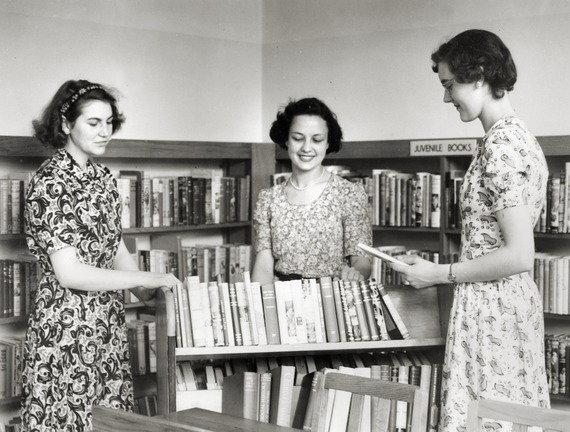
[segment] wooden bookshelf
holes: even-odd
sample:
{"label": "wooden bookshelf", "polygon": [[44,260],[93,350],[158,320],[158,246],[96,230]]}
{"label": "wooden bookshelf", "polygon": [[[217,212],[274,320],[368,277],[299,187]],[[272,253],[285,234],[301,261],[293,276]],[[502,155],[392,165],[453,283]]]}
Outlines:
{"label": "wooden bookshelf", "polygon": [[[113,139],[104,155],[95,159],[108,166],[113,165],[118,166],[122,169],[145,169],[139,167],[148,165],[167,170],[169,165],[185,163],[190,167],[199,167],[213,164],[222,169],[225,176],[236,177],[250,175],[250,215],[259,190],[269,186],[274,164],[274,146],[262,143],[187,141],[138,140],[128,139]],[[253,236],[251,220],[240,222],[143,228],[137,227],[122,230],[125,236],[146,236],[151,239],[156,238],[175,237],[189,233],[197,233],[201,236],[220,235],[223,242],[251,244]],[[33,137],[11,136],[0,136],[0,177],[8,177],[11,172],[34,172],[46,158],[52,154],[54,150],[44,146]],[[0,248],[5,251],[4,255],[11,256],[26,251],[25,234],[0,234]],[[135,394],[147,394],[152,387],[156,390],[157,374],[135,377]],[[13,325],[24,326],[28,317],[14,317],[12,318],[0,318],[0,335],[13,333]],[[0,419],[7,413],[14,413],[19,398],[0,399]],[[127,305],[127,309],[140,308],[142,304]]]}

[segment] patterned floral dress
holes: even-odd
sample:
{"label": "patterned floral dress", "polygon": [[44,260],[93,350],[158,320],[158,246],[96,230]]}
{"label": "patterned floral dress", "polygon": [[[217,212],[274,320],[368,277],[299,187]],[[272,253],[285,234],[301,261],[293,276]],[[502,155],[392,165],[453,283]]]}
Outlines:
{"label": "patterned floral dress", "polygon": [[25,216],[28,247],[39,261],[43,274],[35,298],[25,342],[23,381],[22,419],[25,431],[91,431],[91,406],[98,405],[133,411],[132,378],[128,353],[128,346],[122,291],[88,292],[64,288],[57,281],[49,258],[50,254],[69,246],[74,247],[81,263],[111,270],[121,237],[119,197],[114,179],[108,169],[98,164],[89,162],[84,172],[65,150],[60,149],[39,168],[30,184],[26,201]]}
{"label": "patterned floral dress", "polygon": [[365,255],[356,245],[360,242],[370,245],[372,238],[367,194],[361,185],[352,183],[333,174],[319,198],[309,205],[291,204],[288,200],[284,183],[271,188],[262,190],[259,195],[254,216],[254,223],[256,234],[256,251],[271,249],[275,260],[275,270],[284,274],[299,274],[306,278],[316,278],[324,276],[340,276],[341,269],[350,255]]}
{"label": "patterned floral dress", "polygon": [[[529,273],[522,273],[498,280],[481,283],[460,283],[455,286],[447,340],[442,389],[442,411],[440,423],[440,431],[464,432],[468,405],[471,400],[481,398],[517,402],[535,406],[549,407],[549,398],[545,371],[543,310],[541,296]],[[501,247],[504,241],[494,214],[500,209],[529,204],[532,208],[532,221],[534,226],[545,202],[548,171],[544,156],[538,142],[519,119],[511,116],[500,120],[486,133],[466,174],[461,190],[462,232],[460,261],[468,261],[489,253]],[[505,431],[505,426],[495,422],[488,427]]]}

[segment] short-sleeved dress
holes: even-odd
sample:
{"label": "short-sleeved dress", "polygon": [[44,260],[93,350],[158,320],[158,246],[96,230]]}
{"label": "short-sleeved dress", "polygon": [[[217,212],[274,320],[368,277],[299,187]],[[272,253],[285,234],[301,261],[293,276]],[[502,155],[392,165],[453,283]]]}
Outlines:
{"label": "short-sleeved dress", "polygon": [[291,204],[288,200],[284,183],[261,191],[259,195],[254,216],[254,225],[256,233],[256,251],[271,249],[275,262],[275,271],[285,274],[298,274],[306,278],[317,278],[325,276],[339,276],[343,265],[347,263],[347,257],[354,255],[365,255],[356,245],[360,242],[371,245],[371,230],[368,197],[362,185],[350,182],[332,173],[324,190],[317,200],[307,205]]}
{"label": "short-sleeved dress", "polygon": [[[451,312],[443,373],[440,431],[465,431],[468,404],[473,399],[482,398],[517,402],[535,406],[550,406],[544,362],[544,332],[542,298],[530,274],[525,272],[498,280],[481,283],[458,283],[454,289],[454,300]],[[519,119],[509,116],[498,121],[486,134],[466,174],[461,190],[462,232],[460,261],[468,261],[489,253],[501,247],[504,242],[495,214],[500,209],[529,204],[532,209],[532,224],[536,224],[545,201],[548,170],[543,153],[536,139]]]}
{"label": "short-sleeved dress", "polygon": [[78,259],[84,264],[107,269],[112,268],[121,237],[120,204],[115,180],[107,168],[89,161],[84,172],[65,150],[60,149],[40,167],[31,181],[26,200],[25,217],[28,248],[39,261],[43,273],[32,307],[24,349],[23,394],[21,414],[25,431],[91,431],[91,405],[99,405],[131,411],[133,406],[132,382],[122,291],[85,292],[62,287],[55,277],[49,255],[68,246],[75,247]]}

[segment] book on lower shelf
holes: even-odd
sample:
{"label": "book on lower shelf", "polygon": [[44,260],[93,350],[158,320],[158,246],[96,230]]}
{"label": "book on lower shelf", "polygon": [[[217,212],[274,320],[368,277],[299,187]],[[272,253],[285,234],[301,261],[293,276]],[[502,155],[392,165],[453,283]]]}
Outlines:
{"label": "book on lower shelf", "polygon": [[[199,380],[191,384],[193,391],[177,388],[178,410],[194,406],[204,406],[205,400],[209,401],[210,409],[223,411],[240,417],[253,418],[254,412],[257,420],[306,430],[310,430],[319,414],[313,410],[315,406],[320,406],[319,398],[322,393],[322,375],[328,373],[347,373],[355,375],[409,383],[438,395],[441,377],[441,365],[429,361],[429,354],[423,351],[412,350],[406,351],[320,355],[318,370],[314,368],[315,360],[311,355],[286,356],[267,358],[239,358],[212,360],[209,366],[220,373],[214,375],[221,390],[214,390]],[[409,416],[406,406],[395,404],[387,408],[385,401],[338,394],[329,399],[334,417],[330,422],[331,428],[340,424],[356,428],[360,425],[370,425],[385,417],[387,410],[394,412],[393,424],[404,424]],[[206,365],[201,361],[192,362],[188,360],[177,364],[183,375],[192,377],[206,374]],[[434,399],[431,409],[435,414],[440,407]],[[303,373],[303,378],[299,381],[297,375]],[[273,368],[269,369],[269,364],[274,364]]]}

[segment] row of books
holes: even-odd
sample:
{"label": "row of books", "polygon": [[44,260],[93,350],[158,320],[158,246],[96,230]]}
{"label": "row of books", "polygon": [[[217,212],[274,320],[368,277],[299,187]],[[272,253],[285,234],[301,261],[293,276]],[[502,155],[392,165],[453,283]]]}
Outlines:
{"label": "row of books", "polygon": [[159,176],[153,177],[145,176],[144,171],[120,171],[117,179],[117,183],[122,205],[122,216],[121,223],[123,228],[142,227],[158,227],[183,225],[216,224],[250,220],[250,176],[235,177],[223,175],[220,170],[208,170],[208,173],[198,173],[198,175],[176,176]]}
{"label": "row of books", "polygon": [[549,393],[555,395],[570,395],[570,377],[568,373],[568,361],[570,354],[570,334],[545,334],[545,363],[548,386]]}
{"label": "row of books", "polygon": [[219,277],[224,281],[234,282],[238,280],[240,274],[246,271],[250,271],[251,265],[251,245],[236,243],[229,243],[218,245],[183,245],[180,237],[176,246],[176,251],[163,249],[142,249],[137,247],[136,240],[126,237],[125,242],[140,270],[145,271],[168,273],[173,273],[181,280],[189,276],[199,276],[200,280],[204,282],[216,281]]}
{"label": "row of books", "polygon": [[533,269],[531,273],[542,297],[543,301],[544,312],[549,313],[566,315],[570,314],[570,301],[568,288],[570,285],[570,256],[556,256],[544,253],[537,253],[535,257]]}
{"label": "row of books", "polygon": [[554,175],[549,177],[547,185],[547,201],[542,213],[540,221],[536,228],[538,232],[557,233],[570,233],[570,162],[566,162],[559,176]]}
{"label": "row of books", "polygon": [[[328,170],[354,183],[362,184],[369,197],[370,214],[372,225],[381,226],[420,227],[440,227],[441,202],[440,198],[441,188],[441,175],[426,172],[406,173],[389,169],[373,169],[371,176],[363,175],[342,166],[327,166]],[[285,183],[291,174],[287,172],[272,175],[272,185]]]}
{"label": "row of books", "polygon": [[127,327],[129,346],[129,354],[131,365],[133,375],[138,376],[157,372],[157,354],[156,350],[157,344],[156,321],[154,315],[143,313],[139,313],[137,319],[127,321]]}
{"label": "row of books", "polygon": [[0,305],[0,318],[19,317],[29,314],[34,294],[36,290],[39,279],[39,266],[36,261],[28,260],[0,260],[0,298],[2,301]]}
{"label": "row of books", "polygon": [[0,337],[0,399],[20,396],[22,393],[22,360],[24,339],[21,337],[9,337]]}
{"label": "row of books", "polygon": [[19,234],[23,232],[23,213],[25,198],[24,194],[25,190],[25,183],[23,180],[10,178],[0,178],[0,234]]}
{"label": "row of books", "polygon": [[279,281],[261,286],[256,282],[250,281],[249,272],[245,271],[242,281],[233,283],[221,282],[203,282],[195,276],[185,278],[184,283],[175,288],[174,297],[177,331],[177,347],[224,346],[368,341],[410,338],[410,334],[384,286],[371,279],[364,281],[342,281],[328,277],[288,281]]}
{"label": "row of books", "polygon": [[372,207],[372,224],[381,226],[440,227],[440,205],[441,175],[425,172],[407,173],[389,169],[373,169],[371,179],[369,183],[369,190],[372,197],[371,203]]}
{"label": "row of books", "polygon": [[[432,393],[430,411],[433,417],[429,420],[433,430],[437,430],[441,382],[441,365],[432,363],[422,352],[409,352],[374,353],[363,353],[355,355],[309,356],[300,356],[256,362],[256,368],[237,370],[230,374],[224,375],[225,369],[220,371],[222,394],[222,412],[237,416],[269,423],[306,430],[316,430],[317,420],[328,422],[324,430],[335,431],[355,430],[368,431],[379,431],[374,421],[378,416],[370,399],[358,398],[339,392],[329,397],[329,409],[325,416],[318,419],[319,413],[314,410],[322,391],[322,381],[326,373],[342,373],[417,385],[428,393]],[[407,419],[407,404],[396,403],[390,407],[390,424],[388,430],[406,429]],[[317,363],[317,357],[329,357],[325,365]],[[357,422],[356,428],[349,427],[351,422]],[[358,404],[355,410],[354,403]]]}
{"label": "row of books", "polygon": [[223,378],[241,372],[265,372],[276,367],[286,365],[295,367],[295,385],[300,385],[306,375],[312,372],[327,368],[337,369],[341,367],[360,368],[383,364],[393,366],[430,364],[429,354],[421,349],[412,351],[366,352],[345,352],[328,354],[257,357],[241,357],[215,360],[195,361],[181,361],[177,363],[177,391],[213,390],[223,388]]}
{"label": "row of books", "polygon": [[[540,218],[535,227],[535,232],[548,233],[570,233],[570,162],[566,162],[559,175],[549,176],[547,184],[547,198],[546,203],[542,210]],[[461,170],[452,170],[446,173],[446,194],[448,227],[453,228],[461,228],[461,219],[459,207],[459,191],[465,172]]]}

